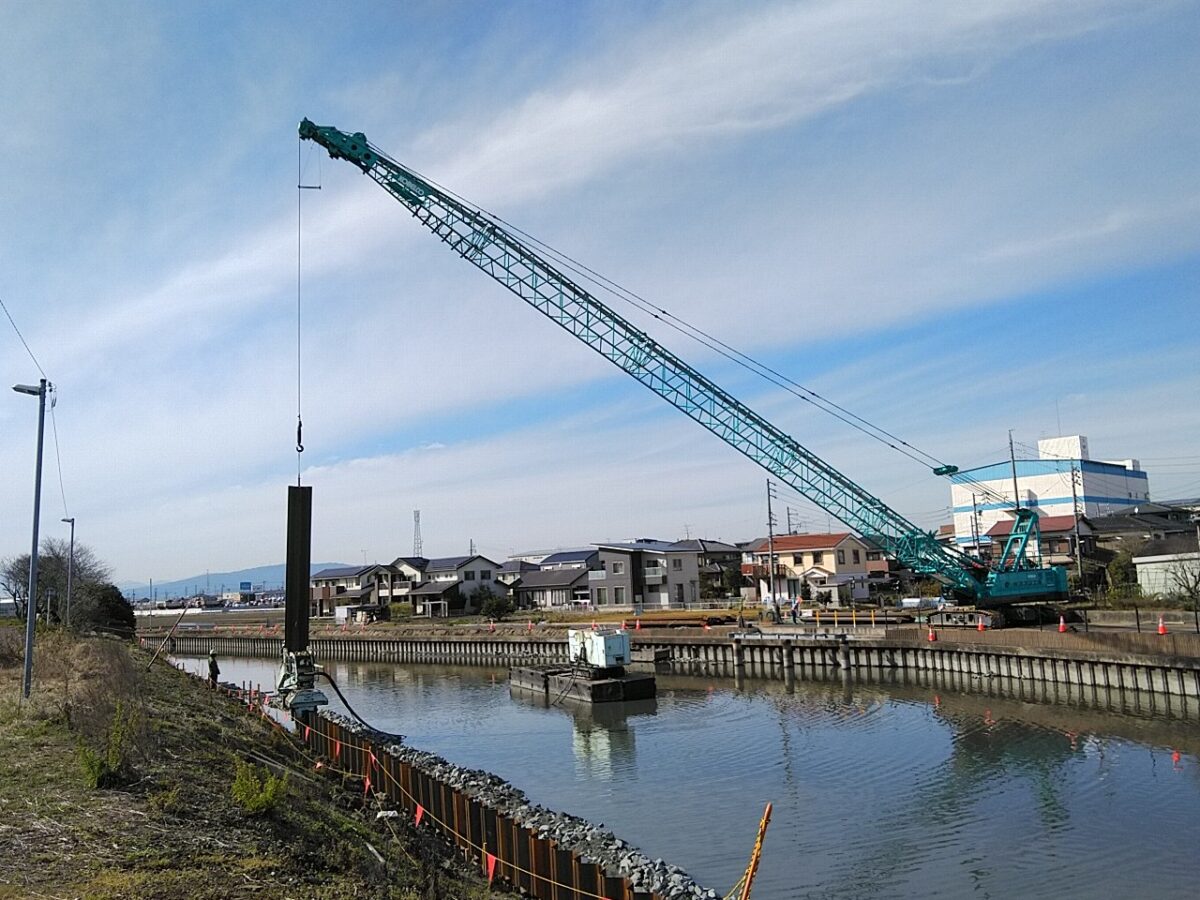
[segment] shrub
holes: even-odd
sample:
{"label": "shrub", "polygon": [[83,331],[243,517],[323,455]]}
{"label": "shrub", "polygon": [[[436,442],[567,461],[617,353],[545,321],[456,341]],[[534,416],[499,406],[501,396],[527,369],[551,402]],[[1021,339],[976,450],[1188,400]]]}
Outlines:
{"label": "shrub", "polygon": [[480,612],[483,617],[500,621],[504,619],[514,611],[514,605],[509,598],[494,595],[489,591],[480,604]]}
{"label": "shrub", "polygon": [[256,767],[238,759],[236,776],[232,788],[232,796],[246,812],[252,815],[259,815],[270,812],[275,809],[287,790],[287,776],[279,777],[269,773],[262,779]]}
{"label": "shrub", "polygon": [[130,757],[134,742],[133,738],[139,726],[137,711],[128,708],[123,702],[117,701],[102,753],[95,752],[80,739],[77,751],[88,787],[96,789],[117,787],[130,782],[133,770]]}

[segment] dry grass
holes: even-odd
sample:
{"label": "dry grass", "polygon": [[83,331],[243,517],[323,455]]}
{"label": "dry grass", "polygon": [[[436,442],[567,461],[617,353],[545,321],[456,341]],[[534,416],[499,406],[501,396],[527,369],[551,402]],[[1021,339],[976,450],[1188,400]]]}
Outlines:
{"label": "dry grass", "polygon": [[[20,654],[13,655],[11,629],[0,627],[0,898],[40,896],[104,898],[375,897],[388,898],[483,897],[489,894],[472,874],[462,875],[441,849],[400,824],[399,841],[373,824],[371,811],[362,809],[361,788],[314,777],[311,764],[293,741],[163,662],[145,672],[148,656],[119,642],[49,633],[37,636],[34,692],[29,702],[19,703]],[[134,711],[141,725],[131,743],[129,778],[116,790],[89,789],[76,750],[80,742],[99,749],[107,740],[117,706]],[[269,759],[274,769],[293,773],[275,810],[258,816],[248,815],[231,794],[239,761]],[[367,849],[368,842],[384,855],[382,865]]]}

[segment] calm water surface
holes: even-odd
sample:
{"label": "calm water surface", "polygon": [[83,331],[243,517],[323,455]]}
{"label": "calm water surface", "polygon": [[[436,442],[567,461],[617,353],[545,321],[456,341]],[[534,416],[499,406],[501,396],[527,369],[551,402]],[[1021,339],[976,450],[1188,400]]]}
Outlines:
{"label": "calm water surface", "polygon": [[[1034,702],[903,684],[768,681],[659,675],[659,699],[639,704],[550,708],[509,691],[504,668],[338,663],[328,667],[357,711],[379,729],[404,733],[411,745],[508,779],[536,802],[600,822],[650,855],[681,866],[701,883],[725,893],[745,868],[764,805],[775,804],[754,898],[963,897],[993,898],[1196,897],[1200,824],[1200,731],[1194,718],[1136,707],[1122,713],[1084,703]],[[271,661],[221,659],[222,680],[273,685],[275,665]],[[203,660],[179,659],[188,670],[200,672]]]}

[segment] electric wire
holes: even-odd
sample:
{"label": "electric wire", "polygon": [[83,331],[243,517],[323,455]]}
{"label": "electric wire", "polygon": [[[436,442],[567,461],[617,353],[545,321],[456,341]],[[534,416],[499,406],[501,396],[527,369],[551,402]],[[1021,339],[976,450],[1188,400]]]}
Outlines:
{"label": "electric wire", "polygon": [[2,298],[0,298],[0,307],[4,312],[14,331],[43,379],[47,381],[46,389],[51,398],[50,408],[54,446],[58,477],[64,513],[64,517],[69,517],[62,472],[61,455],[57,430],[55,411],[57,399],[55,386],[49,381],[46,373],[21,332]]}
{"label": "electric wire", "polygon": [[13,329],[43,378],[49,379],[44,370],[26,341],[2,298],[0,298],[0,305],[8,319]]}
{"label": "electric wire", "polygon": [[52,402],[50,409],[51,414],[52,430],[60,491],[62,501],[64,518],[70,518],[65,493],[65,489],[62,470],[61,456],[57,428],[55,411],[56,403],[56,397],[54,402]]}

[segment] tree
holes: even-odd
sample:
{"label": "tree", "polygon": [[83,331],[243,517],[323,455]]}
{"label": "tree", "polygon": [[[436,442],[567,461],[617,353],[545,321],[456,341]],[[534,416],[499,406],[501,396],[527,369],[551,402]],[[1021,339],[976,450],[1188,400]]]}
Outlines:
{"label": "tree", "polygon": [[1123,549],[1117,553],[1106,566],[1110,588],[1116,588],[1120,586],[1133,584],[1137,583],[1136,568],[1133,563],[1134,551]]}
{"label": "tree", "polygon": [[483,617],[500,621],[512,613],[515,607],[508,597],[498,596],[492,592],[490,588],[485,585],[476,589],[470,596],[471,604],[479,609]]}
{"label": "tree", "polygon": [[[39,552],[36,613],[41,617],[49,605],[51,621],[61,622],[65,617],[68,592],[68,571],[71,554],[70,541],[61,538],[47,537],[42,540]],[[107,583],[111,572],[88,545],[77,542],[74,547],[73,590],[76,599],[89,588]],[[26,615],[30,562],[30,555],[27,553],[0,561],[0,585],[14,598],[19,617]]]}
{"label": "tree", "polygon": [[136,629],[136,622],[133,607],[116,586],[110,583],[102,584],[89,583],[83,590],[77,593],[77,601],[73,604],[71,616],[73,626],[81,630],[94,630],[132,638]]}
{"label": "tree", "polygon": [[806,578],[802,578],[800,585],[800,598],[804,604],[811,604],[813,597],[811,584]]}
{"label": "tree", "polygon": [[1200,557],[1194,560],[1180,559],[1171,565],[1167,573],[1167,580],[1172,589],[1171,593],[1184,599],[1189,600],[1195,605],[1200,599]]}

